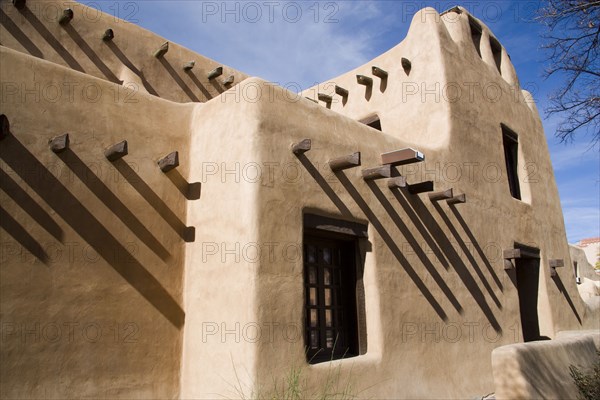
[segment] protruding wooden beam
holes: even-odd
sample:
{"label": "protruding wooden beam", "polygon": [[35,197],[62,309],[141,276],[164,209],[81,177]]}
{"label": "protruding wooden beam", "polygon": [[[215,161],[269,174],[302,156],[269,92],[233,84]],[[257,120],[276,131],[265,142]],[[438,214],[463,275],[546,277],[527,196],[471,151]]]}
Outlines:
{"label": "protruding wooden beam", "polygon": [[347,98],[349,94],[349,92],[348,90],[336,85],[335,88],[335,93],[344,98]]}
{"label": "protruding wooden beam", "polygon": [[109,29],[106,30],[103,35],[102,40],[106,42],[112,41],[114,38],[114,34],[113,30],[109,28]]}
{"label": "protruding wooden beam", "polygon": [[513,248],[511,249],[507,249],[503,250],[503,258],[506,259],[529,258],[534,258],[539,259],[539,250],[534,249],[520,248]]}
{"label": "protruding wooden beam", "polygon": [[166,173],[167,172],[179,166],[178,151],[175,151],[158,160],[158,164],[161,170]]}
{"label": "protruding wooden beam", "polygon": [[451,205],[455,204],[464,203],[466,202],[466,196],[465,194],[461,194],[455,196],[450,199],[447,200],[447,204]]}
{"label": "protruding wooden beam", "polygon": [[388,180],[387,183],[389,189],[405,188],[407,186],[406,179],[404,176],[398,176],[400,177],[395,177]]}
{"label": "protruding wooden beam", "polygon": [[322,93],[318,93],[318,99],[327,103],[331,103],[333,99],[332,100],[332,96]]}
{"label": "protruding wooden beam", "polygon": [[412,63],[406,58],[402,57],[401,60],[401,64],[404,70],[407,75],[409,74],[412,67]]}
{"label": "protruding wooden beam", "polygon": [[430,200],[433,201],[437,201],[451,199],[453,196],[453,190],[452,188],[447,190],[438,192],[431,193],[428,195]]}
{"label": "protruding wooden beam", "polygon": [[564,260],[562,259],[550,259],[549,261],[549,265],[551,268],[555,268],[564,267]]}
{"label": "protruding wooden beam", "polygon": [[374,66],[372,66],[372,73],[373,75],[378,77],[383,80],[384,80],[388,78],[388,72],[385,71],[378,67]]}
{"label": "protruding wooden beam", "polygon": [[420,183],[412,184],[408,184],[408,190],[410,194],[416,194],[428,192],[433,191],[434,187],[434,185],[433,181],[425,181]]}
{"label": "protruding wooden beam", "polygon": [[112,162],[117,160],[123,157],[128,154],[128,145],[126,139],[120,142],[113,145],[109,147],[105,150],[104,154],[107,159]]}
{"label": "protruding wooden beam", "polygon": [[65,134],[54,137],[53,138],[49,140],[49,145],[51,150],[55,153],[60,153],[66,150],[69,146],[69,135],[70,134],[66,133]]}
{"label": "protruding wooden beam", "polygon": [[20,10],[24,8],[26,4],[26,0],[12,0],[12,4],[15,5],[13,6]]}
{"label": "protruding wooden beam", "polygon": [[224,67],[220,66],[211,71],[207,74],[207,78],[210,80],[214,79],[222,75],[223,73],[223,68]]}
{"label": "protruding wooden beam", "polygon": [[8,119],[6,115],[4,114],[0,114],[0,140],[1,140],[7,137],[10,133],[10,124]]}
{"label": "protruding wooden beam", "polygon": [[360,152],[355,152],[355,153],[330,160],[328,163],[332,171],[337,172],[346,169],[355,167],[361,165],[361,156]]}
{"label": "protruding wooden beam", "polygon": [[69,23],[73,18],[74,17],[74,13],[72,9],[68,8],[64,10],[58,21],[60,25],[65,25]]}
{"label": "protruding wooden beam", "polygon": [[555,268],[551,267],[549,267],[549,273],[551,277],[556,277],[558,274]]}
{"label": "protruding wooden beam", "polygon": [[183,66],[184,71],[189,71],[193,69],[195,65],[195,61],[193,60],[188,62]]}
{"label": "protruding wooden beam", "polygon": [[395,166],[407,164],[424,161],[424,154],[418,151],[410,148],[403,149],[394,151],[381,154],[382,164],[390,164],[393,166]]}
{"label": "protruding wooden beam", "polygon": [[156,50],[153,54],[154,57],[156,58],[160,58],[162,57],[168,52],[169,48],[169,42],[166,42],[162,44],[159,49]]}
{"label": "protruding wooden beam", "polygon": [[306,138],[297,143],[293,144],[291,148],[293,153],[297,155],[303,154],[311,149],[311,139]]}
{"label": "protruding wooden beam", "polygon": [[357,83],[363,85],[368,86],[372,86],[373,82],[373,79],[369,77],[362,75],[356,75],[357,79]]}
{"label": "protruding wooden beam", "polygon": [[234,75],[230,75],[227,79],[223,80],[222,83],[224,86],[228,86],[232,84],[233,84],[234,80]]}
{"label": "protruding wooden beam", "polygon": [[391,178],[391,165],[384,165],[372,168],[362,170],[362,176],[364,180],[373,180],[385,178]]}
{"label": "protruding wooden beam", "polygon": [[509,259],[504,259],[504,270],[508,270],[515,269],[515,266],[513,262]]}

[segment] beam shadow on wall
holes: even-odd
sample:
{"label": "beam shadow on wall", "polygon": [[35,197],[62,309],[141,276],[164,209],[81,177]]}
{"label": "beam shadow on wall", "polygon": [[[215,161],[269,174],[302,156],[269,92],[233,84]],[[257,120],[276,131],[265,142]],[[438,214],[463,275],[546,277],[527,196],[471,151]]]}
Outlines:
{"label": "beam shadow on wall", "polygon": [[159,57],[158,60],[163,66],[182,90],[183,90],[192,101],[197,102],[201,102],[198,98],[189,87],[183,80],[168,61],[163,57]]}
{"label": "beam shadow on wall", "polygon": [[168,206],[143,180],[123,159],[119,159],[113,162],[114,166],[121,174],[157,212],[172,228],[179,236],[187,242],[194,241],[194,227],[187,227]]}
{"label": "beam shadow on wall", "polygon": [[47,265],[49,258],[43,247],[36,239],[31,236],[29,232],[14,219],[4,208],[0,207],[0,226],[24,248],[28,250],[29,252],[43,263]]}
{"label": "beam shadow on wall", "polygon": [[410,231],[407,226],[403,223],[401,218],[374,181],[368,181],[367,184],[370,188],[406,240],[424,266],[453,306],[461,315],[464,311],[463,308],[433,264]]}
{"label": "beam shadow on wall", "polygon": [[343,171],[339,171],[336,175],[342,184],[375,229],[384,241],[394,256],[402,266],[406,272],[437,314],[444,322],[448,321],[447,315],[441,306],[412,267],[409,262],[404,256],[393,239],[373,212],[354,186],[346,176]]}
{"label": "beam shadow on wall", "polygon": [[142,72],[136,67],[133,64],[123,52],[119,48],[113,41],[105,42],[107,46],[120,61],[124,65],[140,78],[145,89],[151,94],[155,96],[160,97],[158,93],[154,88],[145,78]]}
{"label": "beam shadow on wall", "polygon": [[211,79],[213,80],[209,80],[209,81],[211,84],[219,94],[221,94],[225,91],[223,87],[218,83],[216,79]]}
{"label": "beam shadow on wall", "polygon": [[477,240],[454,204],[448,206],[461,226],[469,238],[473,246],[479,255],[491,276],[500,290],[503,291],[503,286],[498,275],[497,275]]}
{"label": "beam shadow on wall", "polygon": [[67,24],[62,26],[66,32],[67,32],[72,39],[86,55],[96,66],[109,81],[115,83],[120,84],[122,83],[114,73],[110,69],[100,58],[94,51],[72,26],[71,24]]}
{"label": "beam shadow on wall", "polygon": [[445,212],[441,208],[437,202],[432,204],[448,228],[466,257],[469,261],[480,280],[497,307],[501,309],[502,307],[501,303],[494,291],[481,270],[481,269],[468,248],[450,220],[449,219]]}
{"label": "beam shadow on wall", "polygon": [[167,261],[170,257],[170,253],[129,209],[98,177],[69,147],[65,151],[57,154],[58,156],[91,192],[113,213],[152,251],[164,261]]}
{"label": "beam shadow on wall", "polygon": [[194,70],[186,70],[185,72],[190,78],[206,98],[208,100],[209,100],[213,97],[203,84],[202,84],[193,71]]}
{"label": "beam shadow on wall", "polygon": [[44,56],[42,52],[27,36],[8,16],[0,7],[0,25],[4,26],[7,31],[33,56],[44,59]]}
{"label": "beam shadow on wall", "polygon": [[437,242],[459,277],[488,320],[492,327],[498,332],[502,331],[501,327],[485,299],[484,295],[453,246],[433,216],[418,196],[410,194],[406,189],[394,191],[394,195],[406,212],[412,208],[419,217],[423,224]]}
{"label": "beam shadow on wall", "polygon": [[31,216],[37,223],[56,239],[61,242],[63,241],[64,232],[61,228],[43,208],[23,189],[3,170],[0,169],[0,187],[7,195],[13,199],[15,203]]}
{"label": "beam shadow on wall", "polygon": [[199,182],[189,183],[180,173],[177,169],[173,169],[165,174],[170,180],[184,196],[188,200],[196,200],[200,198],[201,194],[201,183]]}
{"label": "beam shadow on wall", "polygon": [[567,291],[567,290],[561,280],[559,275],[558,274],[554,276],[552,276],[552,279],[561,293],[562,293],[570,307],[572,311],[576,317],[580,325],[582,325],[582,320],[574,304]]}
{"label": "beam shadow on wall", "polygon": [[[120,275],[167,319],[180,330],[183,325],[185,316],[184,312],[179,305],[158,280],[151,275],[133,256],[94,216],[75,196],[65,188],[63,184],[48,171],[27,148],[11,134],[2,141],[0,148],[0,158],[18,174],[22,180],[42,198],[84,240]],[[128,257],[116,256],[115,254],[126,255]]]}
{"label": "beam shadow on wall", "polygon": [[66,49],[62,45],[33,13],[29,9],[27,5],[24,8],[19,10],[19,11],[29,22],[34,28],[59,55],[72,69],[85,73],[84,69]]}
{"label": "beam shadow on wall", "polygon": [[295,155],[307,171],[311,176],[317,183],[338,209],[343,216],[349,217],[353,217],[351,212],[321,174],[318,170],[304,154]]}

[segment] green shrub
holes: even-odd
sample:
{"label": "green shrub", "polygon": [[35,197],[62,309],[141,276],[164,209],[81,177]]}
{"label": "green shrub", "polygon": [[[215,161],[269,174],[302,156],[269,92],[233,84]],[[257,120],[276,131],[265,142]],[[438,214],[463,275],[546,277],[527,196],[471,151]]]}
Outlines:
{"label": "green shrub", "polygon": [[598,358],[595,363],[591,371],[587,374],[583,372],[578,368],[572,365],[569,368],[571,376],[574,380],[579,392],[579,399],[584,400],[596,400],[600,399],[600,351],[597,351]]}

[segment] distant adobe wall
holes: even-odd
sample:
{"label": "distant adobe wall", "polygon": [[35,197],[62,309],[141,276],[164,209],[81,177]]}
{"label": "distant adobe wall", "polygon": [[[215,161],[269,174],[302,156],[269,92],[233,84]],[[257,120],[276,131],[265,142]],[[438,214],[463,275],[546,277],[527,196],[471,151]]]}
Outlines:
{"label": "distant adobe wall", "polygon": [[[189,124],[194,105],[177,104],[138,92],[119,92],[117,85],[1,46],[0,74],[2,81],[30,87],[55,87],[71,81],[80,87],[95,87],[98,95],[92,100],[77,89],[71,101],[65,98],[55,102],[31,92],[25,101],[12,97],[2,99],[1,110],[11,127],[4,124],[0,142],[0,252],[1,354],[0,378],[2,398],[174,398],[178,396],[184,317],[182,294],[184,259],[184,241],[192,230],[186,227],[186,177],[189,166]],[[156,165],[160,157],[179,149],[181,168],[166,174]],[[110,162],[104,154],[106,148],[127,139],[128,155]],[[50,140],[65,133],[69,134],[69,146],[61,152],[61,140],[54,142],[56,153],[52,150]]]}
{"label": "distant adobe wall", "polygon": [[[176,102],[206,102],[246,78],[245,74],[200,55],[170,41],[167,53],[158,58],[153,55],[167,40],[136,25],[76,2],[66,1],[28,0],[23,8],[18,9],[9,1],[3,1],[0,6],[0,43],[5,46],[111,82],[120,84],[129,89],[138,90]],[[15,88],[11,82],[3,82],[5,94],[20,95],[30,86]],[[59,23],[61,15],[68,7],[74,12],[70,22]],[[208,73],[222,66],[222,75],[208,80]],[[114,36],[111,40],[103,40],[105,33],[110,28]],[[188,70],[183,68],[191,61],[195,61],[193,68]],[[66,92],[65,83],[61,82],[60,88]],[[232,76],[234,81],[224,84]]]}

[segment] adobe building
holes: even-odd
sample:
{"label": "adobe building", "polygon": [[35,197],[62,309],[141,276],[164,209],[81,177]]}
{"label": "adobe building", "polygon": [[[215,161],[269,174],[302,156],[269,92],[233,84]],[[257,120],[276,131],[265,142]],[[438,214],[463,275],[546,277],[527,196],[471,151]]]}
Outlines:
{"label": "adobe building", "polygon": [[[557,189],[542,126],[532,95],[521,89],[507,51],[484,24],[459,6],[441,14],[428,7],[415,14],[406,38],[392,49],[352,71],[297,94],[199,55],[137,26],[74,2],[13,0],[1,2],[0,48],[1,108],[0,172],[1,218],[0,320],[2,332],[0,377],[2,398],[227,398],[269,396],[284,389],[286,377],[299,370],[304,394],[332,390],[367,398],[466,398],[495,392],[497,398],[552,394],[574,395],[574,383],[552,377],[568,375],[568,363],[590,365],[594,360],[594,336],[558,332],[599,330],[599,319],[578,295]],[[540,375],[540,360],[552,366]]]}

